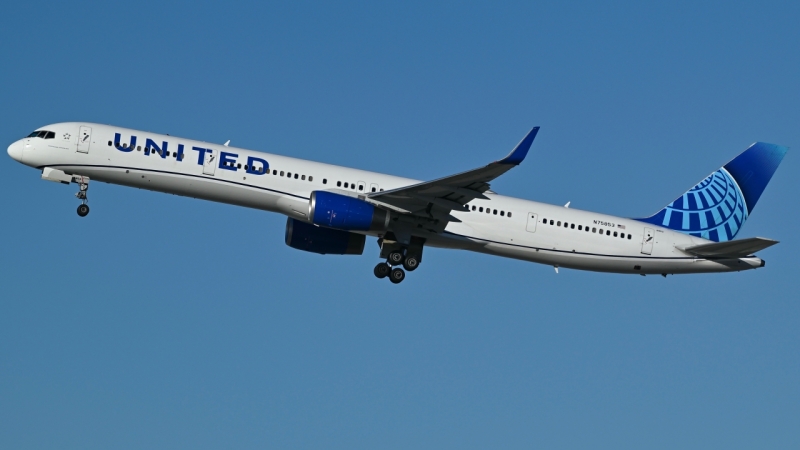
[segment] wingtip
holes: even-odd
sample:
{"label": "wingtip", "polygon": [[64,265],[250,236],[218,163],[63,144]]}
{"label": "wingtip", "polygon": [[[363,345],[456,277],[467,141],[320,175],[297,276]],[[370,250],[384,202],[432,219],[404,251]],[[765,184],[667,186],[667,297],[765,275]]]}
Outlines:
{"label": "wingtip", "polygon": [[505,164],[519,165],[525,158],[540,128],[539,126],[534,126],[511,152],[504,158],[497,162]]}

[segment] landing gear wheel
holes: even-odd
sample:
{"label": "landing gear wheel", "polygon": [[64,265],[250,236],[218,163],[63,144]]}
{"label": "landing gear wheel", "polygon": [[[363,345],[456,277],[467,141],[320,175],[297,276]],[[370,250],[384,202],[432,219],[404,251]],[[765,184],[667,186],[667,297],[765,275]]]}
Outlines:
{"label": "landing gear wheel", "polygon": [[398,251],[394,251],[388,254],[388,263],[393,266],[395,266],[399,265],[403,262],[404,258],[404,254]]}
{"label": "landing gear wheel", "polygon": [[89,212],[89,206],[85,204],[82,204],[78,206],[77,210],[77,214],[81,217],[85,217]]}
{"label": "landing gear wheel", "polygon": [[391,270],[389,277],[391,282],[395,284],[397,284],[403,281],[405,277],[405,273],[402,269],[398,268],[395,268]]}
{"label": "landing gear wheel", "polygon": [[403,263],[403,267],[408,271],[414,271],[419,265],[419,260],[414,256],[407,256],[404,261]]}
{"label": "landing gear wheel", "polygon": [[377,278],[381,279],[384,278],[390,274],[391,268],[387,263],[383,262],[378,264],[377,264],[374,269],[374,274]]}

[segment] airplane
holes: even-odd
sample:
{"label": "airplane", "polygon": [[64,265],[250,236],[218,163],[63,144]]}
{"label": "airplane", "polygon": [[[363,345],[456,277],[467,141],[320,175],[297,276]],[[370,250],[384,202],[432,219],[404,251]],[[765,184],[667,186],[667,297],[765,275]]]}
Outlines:
{"label": "airplane", "polygon": [[482,167],[427,182],[233,147],[165,135],[94,123],[72,122],[43,126],[8,147],[8,154],[15,160],[40,171],[42,180],[78,185],[78,216],[85,217],[89,212],[87,193],[90,181],[99,181],[286,214],[285,243],[292,248],[320,254],[362,255],[367,235],[377,238],[380,262],[374,267],[374,275],[398,284],[421,264],[424,247],[460,249],[527,261],[563,268],[625,274],[658,275],[741,271],[765,267],[765,261],[753,254],[778,242],[759,237],[734,240],[789,148],[758,141],[649,218],[625,218],[548,204],[500,195],[489,189],[492,181],[524,161],[540,128],[534,126],[506,157]]}

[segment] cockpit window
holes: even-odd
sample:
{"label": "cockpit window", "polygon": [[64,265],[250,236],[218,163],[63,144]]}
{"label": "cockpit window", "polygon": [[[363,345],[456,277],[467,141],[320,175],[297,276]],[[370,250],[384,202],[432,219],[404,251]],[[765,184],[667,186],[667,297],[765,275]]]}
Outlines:
{"label": "cockpit window", "polygon": [[33,132],[27,137],[37,137],[45,139],[54,139],[55,137],[55,133],[51,131],[43,130],[38,130]]}

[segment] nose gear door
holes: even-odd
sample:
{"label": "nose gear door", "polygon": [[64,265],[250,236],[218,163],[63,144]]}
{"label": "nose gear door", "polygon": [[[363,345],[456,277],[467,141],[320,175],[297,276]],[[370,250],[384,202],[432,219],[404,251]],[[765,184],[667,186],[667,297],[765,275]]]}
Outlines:
{"label": "nose gear door", "polygon": [[212,149],[207,149],[204,154],[203,174],[212,176],[215,174],[215,170],[217,163],[217,157]]}
{"label": "nose gear door", "polygon": [[641,252],[642,254],[651,255],[654,241],[654,230],[650,228],[645,228],[643,238]]}
{"label": "nose gear door", "polygon": [[78,142],[77,147],[77,151],[83,153],[89,153],[90,144],[91,140],[91,135],[92,131],[91,127],[85,126],[81,126],[79,130]]}

